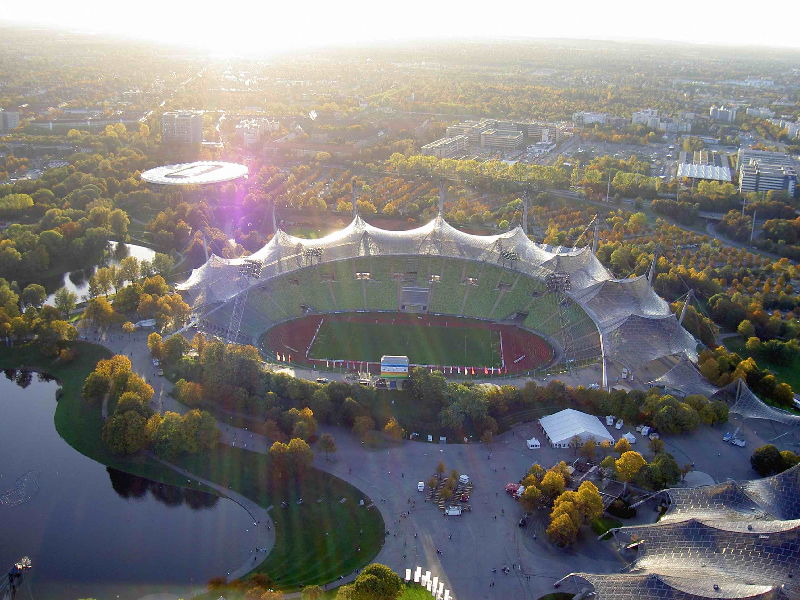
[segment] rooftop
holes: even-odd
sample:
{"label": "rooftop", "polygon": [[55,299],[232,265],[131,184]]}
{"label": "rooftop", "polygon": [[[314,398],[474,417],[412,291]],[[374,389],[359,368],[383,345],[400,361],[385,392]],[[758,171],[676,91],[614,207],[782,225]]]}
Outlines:
{"label": "rooftop", "polygon": [[202,185],[232,181],[247,176],[248,168],[243,164],[214,161],[200,161],[198,162],[167,165],[148,170],[141,174],[142,179],[148,183],[164,185]]}

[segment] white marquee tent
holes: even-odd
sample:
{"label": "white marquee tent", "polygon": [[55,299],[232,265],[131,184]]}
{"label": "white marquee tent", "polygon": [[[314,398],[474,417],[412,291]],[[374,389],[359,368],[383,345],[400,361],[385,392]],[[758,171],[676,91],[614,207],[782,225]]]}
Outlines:
{"label": "white marquee tent", "polygon": [[614,440],[598,417],[572,409],[565,409],[557,413],[543,417],[539,421],[550,444],[554,447],[564,448],[569,447],[576,435],[580,440],[580,445],[593,438],[598,443],[605,441],[614,442]]}

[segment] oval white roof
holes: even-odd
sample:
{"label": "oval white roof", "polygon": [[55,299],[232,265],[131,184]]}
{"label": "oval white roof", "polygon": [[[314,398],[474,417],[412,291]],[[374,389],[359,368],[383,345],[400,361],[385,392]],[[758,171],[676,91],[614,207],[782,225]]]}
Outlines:
{"label": "oval white roof", "polygon": [[197,162],[167,165],[154,168],[142,173],[141,178],[148,183],[164,185],[200,185],[226,182],[248,176],[248,168],[243,164],[217,161],[199,161]]}

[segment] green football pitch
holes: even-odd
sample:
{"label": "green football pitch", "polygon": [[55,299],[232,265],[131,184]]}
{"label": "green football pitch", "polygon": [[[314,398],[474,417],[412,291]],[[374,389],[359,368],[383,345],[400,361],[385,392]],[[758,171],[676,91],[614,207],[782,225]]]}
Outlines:
{"label": "green football pitch", "polygon": [[501,367],[500,333],[489,329],[470,327],[447,327],[434,325],[351,322],[325,319],[322,324],[311,346],[308,357],[314,359],[329,359],[378,362],[382,355],[407,355],[412,364],[435,365]]}

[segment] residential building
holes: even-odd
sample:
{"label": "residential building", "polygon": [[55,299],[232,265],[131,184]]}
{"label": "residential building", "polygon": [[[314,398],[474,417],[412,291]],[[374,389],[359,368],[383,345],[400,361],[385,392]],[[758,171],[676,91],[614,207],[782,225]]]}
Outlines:
{"label": "residential building", "polygon": [[728,123],[734,123],[737,115],[737,108],[733,107],[729,107],[712,105],[709,110],[709,115],[712,120]]}
{"label": "residential building", "polygon": [[244,146],[248,148],[252,148],[262,141],[268,133],[278,131],[280,127],[278,121],[265,118],[255,118],[253,119],[245,119],[239,122],[236,126],[236,131],[241,135]]}
{"label": "residential building", "polygon": [[603,125],[608,122],[609,116],[607,113],[599,113],[593,112],[581,111],[573,114],[573,122],[577,125],[587,125],[598,124]]}
{"label": "residential building", "polygon": [[421,147],[422,155],[428,155],[440,158],[449,158],[459,155],[469,147],[467,135],[457,135],[457,136],[441,138]]}
{"label": "residential building", "polygon": [[162,132],[162,140],[166,143],[193,144],[201,144],[203,137],[202,113],[195,111],[173,111],[164,113],[161,118]]}
{"label": "residential building", "polygon": [[748,107],[746,110],[746,115],[759,118],[765,118],[765,119],[774,117],[775,115],[774,111],[764,107]]}
{"label": "residential building", "polygon": [[15,111],[11,111],[0,109],[0,130],[5,131],[13,130],[17,128],[19,124],[19,112]]}
{"label": "residential building", "polygon": [[740,192],[760,192],[774,190],[785,190],[791,196],[795,196],[797,185],[797,173],[795,164],[790,155],[784,153],[744,149],[740,149],[738,153],[739,185]]}

